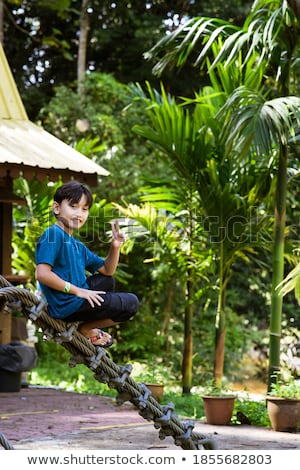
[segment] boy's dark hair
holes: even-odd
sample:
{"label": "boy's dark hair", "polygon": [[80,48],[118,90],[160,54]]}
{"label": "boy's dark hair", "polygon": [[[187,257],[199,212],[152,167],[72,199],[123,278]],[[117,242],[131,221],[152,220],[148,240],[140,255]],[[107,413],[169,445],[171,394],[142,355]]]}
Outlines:
{"label": "boy's dark hair", "polygon": [[78,203],[83,195],[86,195],[87,204],[90,209],[93,203],[93,198],[90,189],[86,186],[76,181],[72,180],[64,184],[57,189],[54,195],[54,201],[60,204],[63,200],[67,200],[74,204]]}

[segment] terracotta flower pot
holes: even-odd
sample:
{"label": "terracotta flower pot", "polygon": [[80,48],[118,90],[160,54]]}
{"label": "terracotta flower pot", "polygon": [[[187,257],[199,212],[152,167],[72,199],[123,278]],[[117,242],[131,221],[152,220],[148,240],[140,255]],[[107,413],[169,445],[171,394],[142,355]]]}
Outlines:
{"label": "terracotta flower pot", "polygon": [[162,384],[155,384],[145,383],[146,387],[150,390],[153,397],[156,401],[160,402],[163,396],[164,392],[164,385]]}
{"label": "terracotta flower pot", "polygon": [[298,426],[300,423],[300,399],[295,399],[267,396],[267,409],[272,428],[272,429],[276,431],[287,432],[297,432]]}
{"label": "terracotta flower pot", "polygon": [[205,413],[206,417],[206,421],[208,424],[223,425],[229,424],[231,420],[234,408],[235,396],[209,396],[207,395],[202,397],[204,404]]}

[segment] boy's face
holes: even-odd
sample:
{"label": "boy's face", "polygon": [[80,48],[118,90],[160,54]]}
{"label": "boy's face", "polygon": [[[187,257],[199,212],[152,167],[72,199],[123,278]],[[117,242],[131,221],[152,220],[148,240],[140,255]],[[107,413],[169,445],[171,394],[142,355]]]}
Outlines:
{"label": "boy's face", "polygon": [[82,196],[78,203],[73,203],[70,201],[65,199],[60,203],[54,202],[52,208],[57,220],[58,225],[70,234],[75,230],[81,228],[87,220],[89,213],[89,205],[88,207],[86,196],[82,194]]}

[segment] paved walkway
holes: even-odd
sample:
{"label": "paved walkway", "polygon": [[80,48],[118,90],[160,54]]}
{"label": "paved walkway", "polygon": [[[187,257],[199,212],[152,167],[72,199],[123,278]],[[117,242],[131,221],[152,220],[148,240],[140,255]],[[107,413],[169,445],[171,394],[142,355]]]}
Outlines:
{"label": "paved walkway", "polygon": [[[148,449],[181,449],[175,445],[172,436],[160,441],[158,434],[152,423],[144,420],[133,405],[128,402],[119,407],[115,405],[115,400],[106,397],[68,392],[52,389],[30,387],[15,393],[0,393],[0,431],[16,450],[39,450],[43,449],[52,450],[59,449],[63,450],[106,449],[120,450],[125,449],[139,450]],[[275,449],[286,450],[300,450],[300,433],[285,433],[272,431],[271,429],[244,425],[215,426],[196,421],[194,431],[213,437],[219,450],[254,450],[258,449],[269,450]]]}

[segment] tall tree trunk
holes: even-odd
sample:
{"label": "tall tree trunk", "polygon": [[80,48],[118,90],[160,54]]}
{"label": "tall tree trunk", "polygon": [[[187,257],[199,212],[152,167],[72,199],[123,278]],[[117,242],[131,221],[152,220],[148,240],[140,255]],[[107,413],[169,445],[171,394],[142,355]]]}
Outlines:
{"label": "tall tree trunk", "polygon": [[190,279],[187,282],[186,296],[185,309],[184,334],[184,348],[182,366],[182,383],[183,385],[182,390],[183,394],[189,394],[191,390],[192,384],[192,373],[193,353],[192,330],[193,308],[191,300],[192,285]]}
{"label": "tall tree trunk", "polygon": [[288,153],[287,145],[282,145],[280,149],[280,153],[277,180],[277,184],[275,206],[274,239],[273,266],[272,278],[270,331],[269,354],[269,366],[268,389],[270,392],[271,384],[275,382],[274,373],[280,372],[280,348],[281,330],[282,308],[282,297],[276,288],[283,279],[284,273],[284,236],[285,230],[286,208],[287,169]]}
{"label": "tall tree trunk", "polygon": [[162,328],[162,333],[163,335],[166,339],[165,343],[164,360],[165,365],[168,365],[170,356],[170,351],[169,330],[170,324],[171,314],[173,310],[173,302],[175,291],[175,283],[171,277],[168,287],[168,292],[166,304],[164,310],[164,314]]}
{"label": "tall tree trunk", "polygon": [[86,65],[87,45],[89,29],[89,20],[88,7],[91,0],[82,0],[79,37],[78,50],[77,75],[77,90],[78,94],[84,93],[83,83],[85,78],[86,70]]}
{"label": "tall tree trunk", "polygon": [[[287,175],[288,159],[288,147],[285,143],[281,143],[279,151],[279,157],[275,197],[274,218],[274,241],[272,267],[271,309],[270,326],[269,355],[268,386],[268,391],[271,391],[271,385],[277,381],[277,374],[280,373],[280,353],[281,333],[282,311],[282,297],[277,288],[278,284],[282,282],[284,275],[285,230],[286,220]],[[290,95],[291,72],[291,66],[293,59],[293,53],[297,46],[297,31],[296,29],[289,39],[290,48],[287,52],[285,59],[286,63],[282,70],[282,74],[278,89],[280,96],[286,96]],[[300,0],[295,0],[289,2],[294,11],[295,15],[299,18],[300,10]]]}
{"label": "tall tree trunk", "polygon": [[182,379],[183,389],[182,387],[183,394],[188,394],[191,392],[193,375],[193,330],[192,332],[193,314],[194,308],[192,299],[194,284],[193,282],[194,276],[192,265],[193,241],[195,235],[193,213],[193,190],[189,190],[189,212],[188,223],[186,229],[187,230],[186,234],[189,241],[189,248],[187,252],[187,262],[186,285],[185,306],[184,329],[184,348],[182,366]]}
{"label": "tall tree trunk", "polygon": [[222,307],[218,307],[218,310],[216,318],[215,335],[215,341],[214,364],[214,374],[213,372],[214,380],[214,385],[219,388],[223,387],[222,386],[223,375],[224,367],[225,347],[226,329],[226,318],[225,313]]}
{"label": "tall tree trunk", "polygon": [[[214,363],[213,377],[215,386],[221,388],[222,384],[224,367],[225,348],[226,326],[225,303],[225,281],[224,258],[224,246],[223,241],[225,234],[221,233],[220,244],[219,258],[219,290],[217,311],[215,323],[215,340]],[[226,225],[221,221],[219,226],[223,227]],[[220,230],[222,233],[223,229],[221,227]]]}

